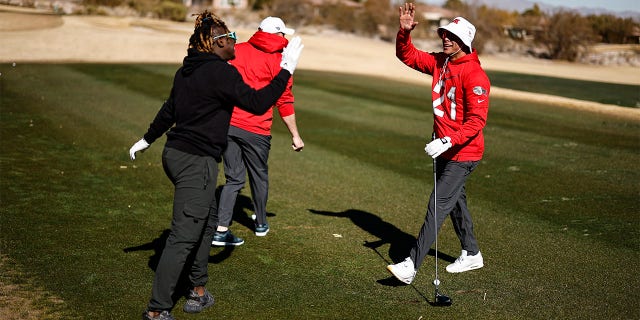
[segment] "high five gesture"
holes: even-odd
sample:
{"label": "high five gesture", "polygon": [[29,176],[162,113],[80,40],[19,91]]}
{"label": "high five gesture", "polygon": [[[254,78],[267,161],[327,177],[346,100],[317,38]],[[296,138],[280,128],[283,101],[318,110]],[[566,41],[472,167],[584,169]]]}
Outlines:
{"label": "high five gesture", "polygon": [[415,5],[412,3],[405,3],[404,6],[399,7],[399,20],[400,28],[409,31],[413,30],[418,23],[418,22],[414,20],[415,10]]}

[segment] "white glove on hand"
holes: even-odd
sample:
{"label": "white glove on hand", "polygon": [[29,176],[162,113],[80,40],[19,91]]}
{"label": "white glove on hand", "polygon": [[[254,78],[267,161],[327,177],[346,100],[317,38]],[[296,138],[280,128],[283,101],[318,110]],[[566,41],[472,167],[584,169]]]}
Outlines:
{"label": "white glove on hand", "polygon": [[135,160],[135,153],[139,151],[142,152],[147,149],[150,145],[146,141],[144,138],[142,138],[131,147],[129,151],[130,157],[133,160]]}
{"label": "white glove on hand", "polygon": [[425,151],[428,155],[435,159],[436,158],[447,150],[452,147],[451,138],[449,137],[443,137],[445,138],[436,139],[427,144],[426,143]]}
{"label": "white glove on hand", "polygon": [[294,71],[296,67],[301,54],[302,49],[305,46],[301,44],[301,37],[297,36],[293,38],[283,50],[282,54],[282,58],[280,66],[284,69],[288,71],[293,75]]}

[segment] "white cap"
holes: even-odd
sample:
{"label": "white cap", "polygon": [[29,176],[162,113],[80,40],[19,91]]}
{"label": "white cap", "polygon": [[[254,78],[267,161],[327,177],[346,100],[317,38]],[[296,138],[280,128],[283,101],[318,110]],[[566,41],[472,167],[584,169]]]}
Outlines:
{"label": "white cap", "polygon": [[278,33],[283,33],[287,35],[291,35],[294,34],[295,30],[290,28],[287,28],[284,23],[280,18],[274,17],[266,17],[260,24],[259,28],[264,32],[275,34]]}
{"label": "white cap", "polygon": [[440,27],[437,32],[440,35],[444,29],[452,33],[462,40],[463,43],[468,47],[470,52],[472,49],[472,42],[474,38],[476,32],[476,28],[470,22],[465,19],[461,17],[456,17],[447,25]]}

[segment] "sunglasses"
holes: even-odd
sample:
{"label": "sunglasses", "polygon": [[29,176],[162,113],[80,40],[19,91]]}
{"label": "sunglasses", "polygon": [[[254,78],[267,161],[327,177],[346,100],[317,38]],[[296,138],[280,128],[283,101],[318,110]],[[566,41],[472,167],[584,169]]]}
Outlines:
{"label": "sunglasses", "polygon": [[452,33],[447,31],[448,30],[444,30],[439,33],[439,37],[442,39],[448,38],[450,40],[454,42],[457,42],[461,40],[457,37],[457,36]]}
{"label": "sunglasses", "polygon": [[234,40],[237,40],[236,32],[229,32],[229,33],[216,36],[213,37],[213,40],[224,37],[228,37]]}

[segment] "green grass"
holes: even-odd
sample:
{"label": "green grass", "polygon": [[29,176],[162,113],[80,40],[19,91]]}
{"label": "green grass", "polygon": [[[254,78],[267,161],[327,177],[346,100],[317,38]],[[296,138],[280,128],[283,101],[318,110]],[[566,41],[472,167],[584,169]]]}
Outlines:
{"label": "green grass", "polygon": [[[304,152],[292,153],[288,135],[280,120],[275,120],[270,161],[271,183],[269,207],[272,230],[266,238],[254,237],[248,225],[249,190],[241,192],[233,231],[247,241],[236,249],[211,248],[209,288],[218,300],[213,308],[199,315],[183,315],[181,299],[174,314],[180,319],[401,319],[435,318],[468,319],[634,319],[640,314],[637,268],[640,257],[640,227],[638,219],[640,122],[539,104],[493,98],[486,130],[487,155],[466,185],[485,264],[484,269],[456,275],[443,272],[448,259],[459,255],[459,244],[448,220],[439,235],[441,290],[455,300],[451,308],[432,308],[425,299],[432,299],[433,256],[427,257],[412,286],[393,286],[384,266],[405,257],[423,219],[427,197],[432,187],[431,161],[422,150],[431,130],[429,92],[425,87],[377,78],[300,70],[296,72],[297,120],[306,145]],[[56,311],[64,319],[90,319],[110,314],[110,319],[136,319],[147,304],[162,236],[170,223],[172,188],[161,167],[162,138],[132,163],[128,158],[128,149],[144,132],[170,89],[174,65],[24,65],[0,67],[0,251],[13,261],[3,268],[19,268],[33,280],[23,286],[36,286],[65,301],[60,305],[38,300],[38,306]]]}
{"label": "green grass", "polygon": [[553,95],[608,104],[637,108],[640,107],[640,86],[636,85],[627,85],[593,81],[575,80],[535,75],[527,75],[515,73],[496,71],[487,71],[488,76],[490,77],[492,86],[507,88],[515,90]]}

